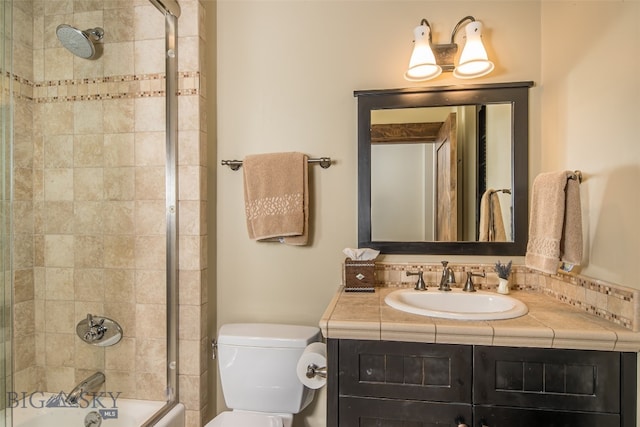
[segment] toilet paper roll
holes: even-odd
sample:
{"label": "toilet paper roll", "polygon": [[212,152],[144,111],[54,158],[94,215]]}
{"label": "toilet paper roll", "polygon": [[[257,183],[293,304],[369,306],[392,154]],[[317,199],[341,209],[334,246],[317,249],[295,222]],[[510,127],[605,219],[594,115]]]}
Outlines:
{"label": "toilet paper roll", "polygon": [[311,389],[318,389],[322,387],[326,384],[326,375],[322,375],[317,374],[310,377],[308,375],[309,367],[312,367],[313,369],[322,368],[326,369],[327,365],[326,350],[326,345],[321,342],[316,342],[308,345],[305,349],[297,364],[296,372],[299,379],[304,385]]}

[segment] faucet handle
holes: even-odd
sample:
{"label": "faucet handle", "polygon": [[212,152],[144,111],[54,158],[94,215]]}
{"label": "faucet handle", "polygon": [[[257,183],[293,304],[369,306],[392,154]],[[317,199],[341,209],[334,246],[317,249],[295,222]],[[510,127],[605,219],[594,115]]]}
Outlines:
{"label": "faucet handle", "polygon": [[406,273],[407,276],[412,276],[417,275],[418,279],[416,283],[415,290],[425,291],[426,289],[426,285],[423,278],[423,271],[419,270],[421,271],[416,272],[412,272],[408,271]]}
{"label": "faucet handle", "polygon": [[88,315],[87,313],[87,324],[88,324],[90,328],[98,327],[102,327],[102,326],[104,323],[105,319],[103,318],[98,318],[98,321],[96,322],[95,323],[93,315],[89,313]]}
{"label": "faucet handle", "polygon": [[87,342],[92,342],[101,340],[104,336],[105,332],[107,331],[107,327],[104,326],[105,318],[101,318],[95,317],[89,313],[86,320],[87,328],[84,334],[83,339]]}
{"label": "faucet handle", "polygon": [[475,292],[476,290],[474,286],[473,279],[471,279],[475,276],[478,277],[486,277],[486,273],[474,273],[469,271],[468,273],[467,271],[467,278],[463,291],[468,292]]}

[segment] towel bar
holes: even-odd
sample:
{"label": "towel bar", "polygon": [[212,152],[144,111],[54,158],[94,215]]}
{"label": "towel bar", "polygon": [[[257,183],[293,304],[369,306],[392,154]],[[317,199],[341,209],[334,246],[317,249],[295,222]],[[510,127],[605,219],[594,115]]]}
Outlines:
{"label": "towel bar", "polygon": [[582,172],[579,170],[575,170],[573,174],[569,174],[568,177],[568,179],[576,180],[580,183],[582,183],[583,179]]}
{"label": "towel bar", "polygon": [[[331,166],[332,161],[330,157],[323,157],[319,158],[309,158],[308,161],[309,164],[319,163],[321,167],[325,169]],[[240,160],[222,160],[221,165],[225,166],[229,166],[231,170],[236,171],[242,166],[243,162]]]}
{"label": "towel bar", "polygon": [[493,191],[493,193],[496,193],[501,192],[505,194],[511,194],[511,189],[505,188],[503,189],[498,189]]}

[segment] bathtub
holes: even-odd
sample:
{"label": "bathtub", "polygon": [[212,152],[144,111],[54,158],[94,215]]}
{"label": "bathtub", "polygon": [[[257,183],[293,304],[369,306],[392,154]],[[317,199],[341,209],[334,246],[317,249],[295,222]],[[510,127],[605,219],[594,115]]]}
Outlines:
{"label": "bathtub", "polygon": [[[110,395],[83,405],[87,407],[46,407],[45,403],[56,394],[36,393],[24,397],[21,401],[13,402],[13,427],[84,427],[87,417],[101,419],[101,427],[141,427],[154,414],[164,406],[166,402],[126,399],[119,398],[113,399]],[[184,408],[183,404],[177,404],[163,417],[154,425],[157,427],[184,427]]]}

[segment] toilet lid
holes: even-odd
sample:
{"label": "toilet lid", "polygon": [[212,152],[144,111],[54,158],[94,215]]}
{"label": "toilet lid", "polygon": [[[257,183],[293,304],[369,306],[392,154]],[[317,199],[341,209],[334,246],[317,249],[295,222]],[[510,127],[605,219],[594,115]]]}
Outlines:
{"label": "toilet lid", "polygon": [[278,416],[258,413],[238,412],[235,411],[231,412],[223,412],[214,418],[206,427],[282,427],[283,423],[282,418]]}

